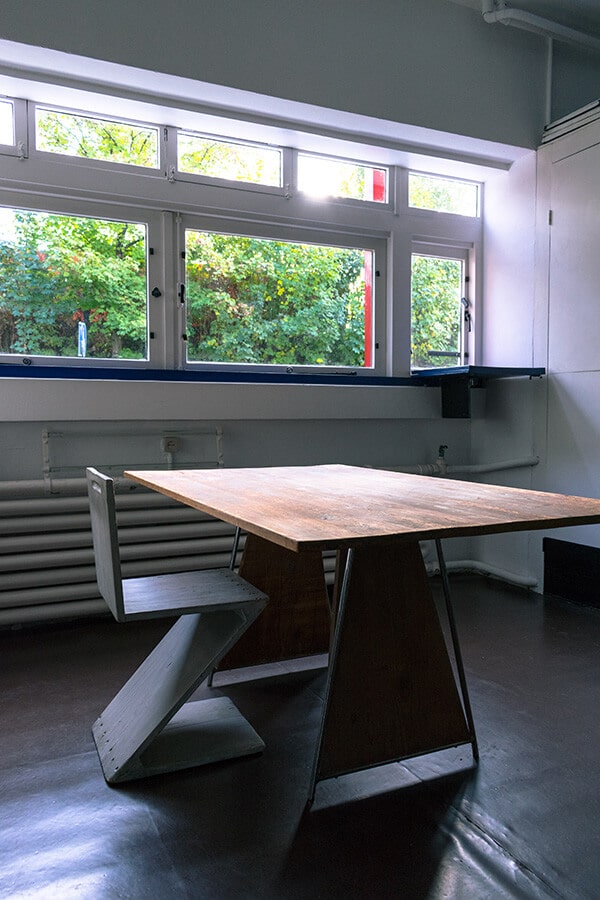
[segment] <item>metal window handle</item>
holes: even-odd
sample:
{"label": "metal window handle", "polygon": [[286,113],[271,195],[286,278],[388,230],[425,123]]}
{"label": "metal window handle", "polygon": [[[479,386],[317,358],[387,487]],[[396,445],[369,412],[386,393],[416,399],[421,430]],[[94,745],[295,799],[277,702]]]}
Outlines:
{"label": "metal window handle", "polygon": [[461,298],[461,303],[464,308],[464,313],[463,315],[464,321],[467,327],[467,331],[469,334],[472,330],[472,317],[470,311],[469,313],[470,301],[465,297]]}

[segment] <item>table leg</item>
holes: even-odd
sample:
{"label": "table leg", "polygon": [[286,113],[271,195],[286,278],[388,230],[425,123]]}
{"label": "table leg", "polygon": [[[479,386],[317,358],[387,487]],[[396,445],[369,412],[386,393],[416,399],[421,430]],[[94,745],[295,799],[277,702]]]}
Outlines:
{"label": "table leg", "polygon": [[245,579],[268,594],[269,602],[264,611],[221,662],[220,670],[258,664],[327,652],[329,648],[331,626],[329,608],[321,551],[293,552],[252,534],[247,534],[239,573]]}
{"label": "table leg", "polygon": [[311,786],[311,801],[317,781],[343,774],[473,741],[474,737],[466,718],[418,543],[414,541],[359,546],[351,551],[338,604],[336,627],[330,659],[327,691]]}

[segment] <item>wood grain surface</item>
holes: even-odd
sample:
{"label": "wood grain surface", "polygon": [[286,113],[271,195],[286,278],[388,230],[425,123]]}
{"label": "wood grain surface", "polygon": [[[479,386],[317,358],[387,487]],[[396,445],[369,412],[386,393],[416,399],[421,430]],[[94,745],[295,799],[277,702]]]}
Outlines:
{"label": "wood grain surface", "polygon": [[427,539],[556,527],[600,522],[600,500],[499,486],[341,465],[202,470],[128,471],[124,475],[137,482],[291,550],[335,548],[394,538]]}

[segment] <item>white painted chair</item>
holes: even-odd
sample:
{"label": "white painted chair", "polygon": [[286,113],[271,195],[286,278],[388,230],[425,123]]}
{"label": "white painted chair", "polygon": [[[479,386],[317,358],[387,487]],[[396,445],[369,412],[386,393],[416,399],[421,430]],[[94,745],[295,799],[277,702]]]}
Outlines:
{"label": "white painted chair", "polygon": [[228,568],[123,579],[121,572],[113,480],[92,468],[87,468],[87,477],[98,588],[118,623],[138,619],[178,616],[177,621],[114,698],[94,724],[93,734],[105,778],[111,784],[255,753],[264,749],[264,743],[228,698],[219,696],[192,702],[186,702],[202,681],[208,678],[220,660],[246,630],[266,605],[268,597]]}

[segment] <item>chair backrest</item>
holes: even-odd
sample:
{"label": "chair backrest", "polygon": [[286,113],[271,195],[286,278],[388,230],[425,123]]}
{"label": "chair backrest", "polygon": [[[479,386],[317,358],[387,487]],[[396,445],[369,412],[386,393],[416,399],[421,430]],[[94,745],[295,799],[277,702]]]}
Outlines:
{"label": "chair backrest", "polygon": [[112,479],[93,468],[87,468],[86,472],[97,580],[100,592],[116,620],[122,622],[126,619],[124,606],[119,548],[115,506],[114,485]]}

